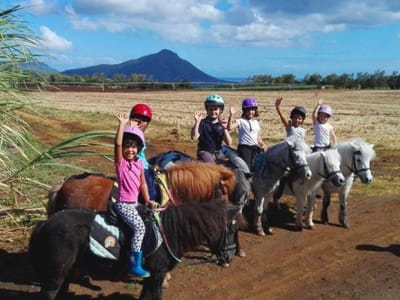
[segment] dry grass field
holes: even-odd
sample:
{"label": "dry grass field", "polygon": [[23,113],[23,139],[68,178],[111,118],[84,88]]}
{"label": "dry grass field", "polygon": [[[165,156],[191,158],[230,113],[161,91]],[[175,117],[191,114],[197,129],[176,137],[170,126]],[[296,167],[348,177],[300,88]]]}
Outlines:
{"label": "dry grass field", "polygon": [[[372,165],[374,180],[368,187],[356,180],[350,196],[349,211],[350,229],[342,228],[337,221],[338,207],[337,198],[333,197],[330,211],[330,225],[323,225],[318,222],[321,203],[317,202],[315,217],[316,230],[293,231],[294,217],[294,199],[288,196],[282,199],[287,208],[282,212],[272,211],[272,224],[275,234],[261,238],[250,232],[240,232],[241,243],[247,253],[247,258],[235,258],[229,268],[222,268],[210,263],[200,263],[195,259],[185,258],[172,273],[169,289],[164,290],[164,299],[212,299],[216,300],[237,299],[298,299],[302,300],[323,299],[391,300],[400,298],[400,157],[400,91],[348,91],[320,90],[316,91],[254,91],[219,91],[229,105],[235,105],[239,107],[242,99],[249,96],[256,97],[259,103],[262,136],[268,145],[284,138],[285,133],[276,113],[274,103],[277,96],[284,96],[282,110],[288,114],[294,105],[304,105],[310,114],[304,125],[308,130],[308,142],[313,140],[310,115],[319,97],[332,106],[335,112],[331,120],[340,141],[359,136],[376,145],[377,156]],[[190,141],[189,130],[193,123],[193,115],[196,110],[204,111],[203,100],[211,91],[157,91],[153,92],[112,93],[92,92],[44,92],[32,94],[32,101],[49,113],[48,119],[37,121],[32,126],[37,137],[45,144],[53,144],[69,134],[95,129],[114,129],[117,121],[110,116],[119,111],[128,111],[135,102],[146,102],[154,108],[154,119],[146,133],[149,142],[148,157],[169,149],[185,150],[194,155],[195,143]],[[22,228],[3,232],[0,241],[0,300],[36,300],[38,287],[31,284],[32,271],[27,258],[27,239],[29,232]],[[91,280],[100,289],[90,289],[77,284],[71,284],[72,299],[87,300],[96,299],[119,300],[136,300],[140,291],[140,280],[133,283]],[[94,112],[93,116],[82,116],[76,112]]]}
{"label": "dry grass field", "polygon": [[[240,109],[241,100],[246,97],[254,97],[258,100],[263,139],[272,143],[284,137],[285,133],[276,113],[274,103],[278,96],[283,96],[282,110],[289,115],[291,108],[296,105],[303,105],[308,110],[308,117],[305,122],[305,126],[308,130],[308,141],[312,143],[311,113],[319,98],[334,108],[334,115],[331,120],[340,141],[354,137],[361,137],[380,147],[393,150],[400,147],[400,96],[400,91],[376,90],[367,91],[362,90],[338,91],[334,90],[300,91],[232,91],[226,90],[218,92],[225,100],[227,109],[232,104]],[[194,112],[199,110],[204,112],[203,101],[210,91],[151,91],[147,92],[120,93],[84,92],[51,92],[35,93],[35,102],[39,102],[45,106],[60,109],[84,111],[114,113],[124,110],[128,111],[133,104],[139,102],[149,103],[154,111],[154,120],[171,126],[179,130],[182,138],[189,140],[189,131],[184,131],[192,126]],[[225,109],[225,117],[229,110]],[[153,134],[150,129],[148,134]]]}

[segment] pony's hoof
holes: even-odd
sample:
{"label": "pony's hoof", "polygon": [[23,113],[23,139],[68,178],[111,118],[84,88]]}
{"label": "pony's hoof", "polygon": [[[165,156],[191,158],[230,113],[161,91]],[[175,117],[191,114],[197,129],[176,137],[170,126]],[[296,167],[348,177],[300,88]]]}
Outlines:
{"label": "pony's hoof", "polygon": [[165,289],[169,288],[169,284],[167,280],[165,278],[162,285],[163,290],[164,289]]}
{"label": "pony's hoof", "polygon": [[347,223],[343,223],[341,224],[344,228],[349,229],[350,227],[351,226]]}
{"label": "pony's hoof", "polygon": [[306,229],[307,228],[309,230],[314,230],[315,229],[315,225],[307,225]]}
{"label": "pony's hoof", "polygon": [[256,230],[257,235],[260,236],[265,236],[266,235],[263,229],[259,228]]}
{"label": "pony's hoof", "polygon": [[221,264],[221,267],[227,268],[231,265],[228,263],[225,263]]}
{"label": "pony's hoof", "polygon": [[246,256],[246,254],[244,250],[243,249],[239,249],[236,254],[238,257],[245,258]]}
{"label": "pony's hoof", "polygon": [[270,235],[273,235],[274,233],[272,229],[270,227],[267,232],[269,236]]}
{"label": "pony's hoof", "polygon": [[295,225],[294,227],[294,231],[302,231],[303,230],[303,226],[301,225]]}

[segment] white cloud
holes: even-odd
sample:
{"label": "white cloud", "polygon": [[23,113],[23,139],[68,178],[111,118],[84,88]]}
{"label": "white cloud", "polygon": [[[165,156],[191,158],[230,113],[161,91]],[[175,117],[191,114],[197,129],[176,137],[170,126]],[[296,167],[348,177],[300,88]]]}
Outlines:
{"label": "white cloud", "polygon": [[42,26],[40,27],[41,37],[41,45],[46,49],[53,50],[57,50],[61,51],[71,49],[72,47],[72,42],[71,42],[64,38],[59,36],[54,32],[47,27],[46,26]]}
{"label": "white cloud", "polygon": [[50,13],[56,6],[56,5],[55,1],[35,0],[29,0],[21,3],[22,8],[23,7],[27,9],[26,10],[35,15],[44,15]]}
{"label": "white cloud", "polygon": [[[226,0],[224,9],[219,8],[222,1],[212,0],[167,0],[163,1],[143,0],[136,0],[133,5],[132,0],[104,0],[100,1],[86,0],[76,0],[67,5],[64,9],[74,30],[105,30],[113,33],[125,31],[134,33],[146,31],[153,33],[168,41],[178,41],[184,43],[204,43],[213,42],[222,44],[285,47],[302,41],[303,37],[307,37],[307,45],[312,41],[311,36],[315,33],[324,33],[344,31],[353,28],[368,28],[381,25],[400,20],[400,5],[388,0],[327,0],[323,1],[317,0],[250,0],[246,2],[235,0]],[[39,2],[44,4],[44,0],[30,0]]]}

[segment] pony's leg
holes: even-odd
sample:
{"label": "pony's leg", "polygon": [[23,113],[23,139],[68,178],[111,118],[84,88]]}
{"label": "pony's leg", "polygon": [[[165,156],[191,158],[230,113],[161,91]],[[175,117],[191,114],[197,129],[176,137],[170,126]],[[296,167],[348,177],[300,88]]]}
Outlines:
{"label": "pony's leg", "polygon": [[242,258],[246,257],[246,254],[242,247],[241,249],[239,238],[239,231],[237,231],[234,236],[235,242],[237,246],[235,255]]}
{"label": "pony's leg", "polygon": [[342,191],[342,192],[339,193],[339,215],[338,220],[339,218],[339,223],[345,228],[350,228],[350,226],[347,215],[347,202],[350,191],[352,186],[353,180],[351,177],[351,181],[347,181],[345,186]]}
{"label": "pony's leg", "polygon": [[144,300],[160,300],[162,299],[162,295],[163,283],[165,279],[166,275],[166,272],[153,272],[150,277],[144,278],[143,281],[143,287],[139,299]]}
{"label": "pony's leg", "polygon": [[307,228],[313,230],[315,226],[315,225],[313,222],[313,214],[315,203],[316,197],[316,193],[310,192],[307,196],[307,208],[305,214],[305,224]]}
{"label": "pony's leg", "polygon": [[305,199],[307,196],[302,193],[304,192],[298,191],[296,197],[296,219],[295,230],[297,231],[301,231],[303,228],[303,224],[302,219],[303,221],[304,203]]}
{"label": "pony's leg", "polygon": [[325,190],[324,191],[322,205],[320,218],[323,225],[324,224],[329,224],[328,209],[328,208],[330,204],[331,197],[331,193],[329,191]]}
{"label": "pony's leg", "polygon": [[260,195],[255,195],[255,210],[254,225],[256,232],[259,236],[265,236],[265,233],[263,229],[262,222],[262,216],[264,205],[264,201],[265,201],[264,197],[258,196]]}

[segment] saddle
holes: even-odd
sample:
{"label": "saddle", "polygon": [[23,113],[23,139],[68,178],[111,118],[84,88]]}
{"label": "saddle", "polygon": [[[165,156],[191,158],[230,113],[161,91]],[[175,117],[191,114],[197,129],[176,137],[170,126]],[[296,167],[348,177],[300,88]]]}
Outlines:
{"label": "saddle", "polygon": [[[129,247],[125,244],[130,242],[131,232],[129,228],[116,214],[112,200],[109,201],[109,210],[107,213],[97,214],[92,225],[90,235],[90,251],[97,256],[108,259],[119,260],[120,256],[126,254],[123,250]],[[163,242],[156,219],[156,213],[144,205],[140,205],[136,208],[144,222],[146,230],[142,245],[142,250],[145,256],[149,256],[157,250]]]}

